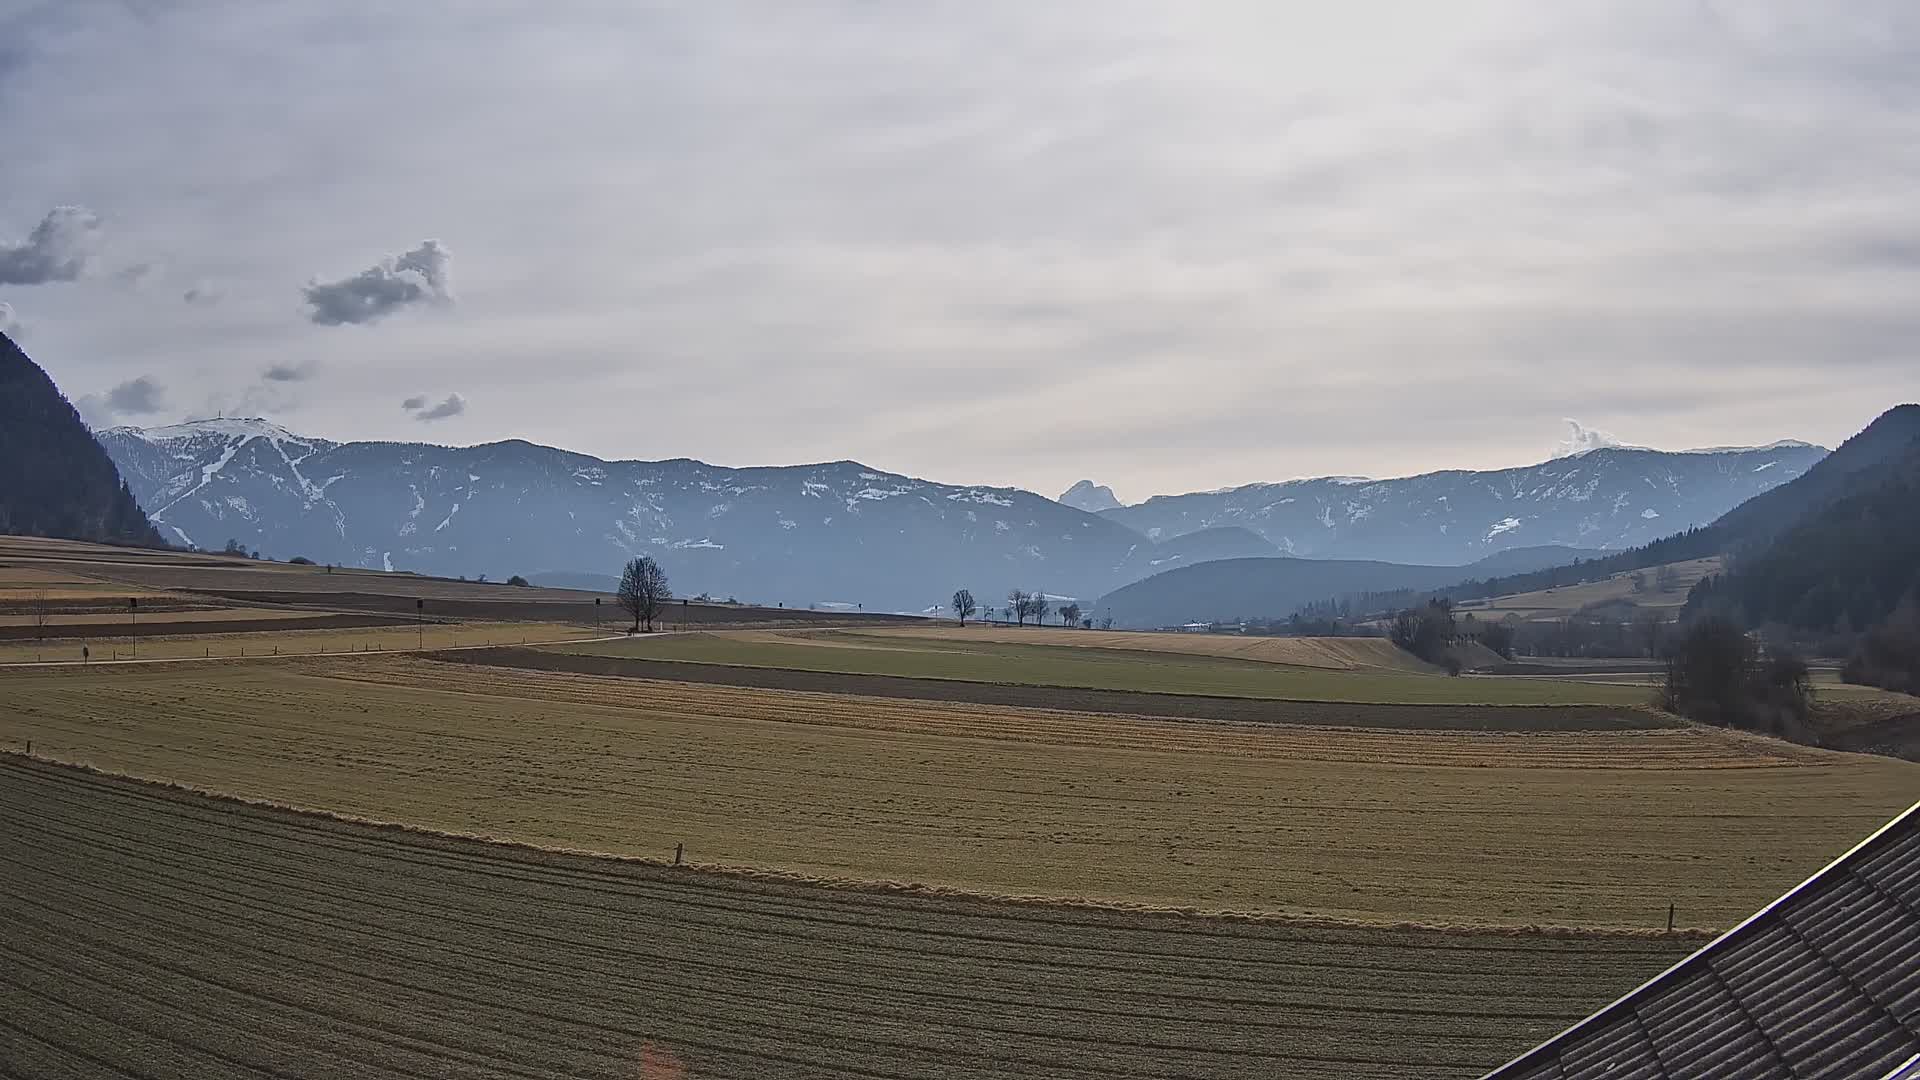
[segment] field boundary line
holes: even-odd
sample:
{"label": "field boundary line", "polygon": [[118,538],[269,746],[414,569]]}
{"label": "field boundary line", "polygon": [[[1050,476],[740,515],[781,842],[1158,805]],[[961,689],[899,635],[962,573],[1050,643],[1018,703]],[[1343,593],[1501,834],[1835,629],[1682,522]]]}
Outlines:
{"label": "field boundary line", "polygon": [[[1321,698],[1257,697],[1240,695],[1137,689],[1117,691],[1096,687],[1054,683],[973,680],[931,675],[897,675],[835,670],[732,663],[724,661],[690,660],[668,657],[604,657],[600,654],[560,654],[619,660],[636,660],[652,663],[720,667],[744,670],[881,679],[895,679],[951,685],[972,685],[1028,689],[1115,693],[1170,698],[1195,698],[1277,704],[1346,705],[1405,710],[1445,708],[1474,709],[1611,710],[1662,715],[1648,706],[1579,702],[1533,703],[1364,701]],[[547,648],[558,645],[587,644],[602,640],[627,640],[623,638],[579,639],[491,647],[496,649]],[[712,631],[680,631],[668,633],[687,634],[708,633]],[[1297,670],[1319,671],[1330,670],[1301,668]],[[1490,680],[1501,676],[1485,676]]]}
{"label": "field boundary line", "polygon": [[[604,637],[559,639],[508,646],[491,644],[446,646],[432,649],[403,648],[362,652],[339,650],[332,652],[282,652],[249,656],[219,656],[37,661],[0,661],[0,670],[24,668],[82,668],[113,665],[236,662],[248,663],[282,659],[354,657],[384,657],[407,656],[431,657],[434,653],[505,648],[530,648],[624,640],[629,635],[613,635]],[[411,624],[394,624],[403,630]],[[659,634],[685,632],[664,631]],[[441,623],[442,626],[459,624]]]}
{"label": "field boundary line", "polygon": [[724,880],[785,885],[870,895],[916,897],[1018,907],[1122,914],[1183,920],[1281,925],[1312,929],[1422,932],[1474,936],[1544,937],[1569,940],[1712,939],[1721,931],[1696,926],[1666,930],[1628,927],[1592,927],[1534,924],[1426,923],[1408,920],[1386,921],[1275,911],[1253,911],[1153,904],[1082,897],[995,893],[919,882],[821,876],[771,868],[688,862],[677,865],[669,858],[626,855],[579,848],[543,846],[486,835],[445,830],[239,796],[187,784],[97,768],[90,765],[0,748],[0,766],[57,771],[132,785],[184,797],[265,811],[290,817],[349,825],[435,841],[479,845],[529,854],[588,859]]}

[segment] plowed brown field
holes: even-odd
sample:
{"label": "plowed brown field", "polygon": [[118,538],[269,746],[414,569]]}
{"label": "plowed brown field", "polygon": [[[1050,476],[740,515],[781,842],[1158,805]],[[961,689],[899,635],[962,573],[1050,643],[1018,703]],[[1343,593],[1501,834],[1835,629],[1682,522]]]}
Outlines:
{"label": "plowed brown field", "polygon": [[1663,967],[1698,943],[1684,938],[1339,928],[840,891],[486,845],[245,806],[0,754],[0,1075],[39,1078],[139,1077],[154,1080],[431,1078],[645,1080],[1256,1080],[1474,1077]]}
{"label": "plowed brown field", "polygon": [[1591,926],[1662,926],[1671,900],[1683,925],[1725,926],[1780,893],[1910,802],[1920,777],[1913,763],[1828,753],[1696,728],[1619,732],[1469,733],[1273,728],[525,672],[401,658],[19,672],[5,675],[0,737],[55,758],[298,806],[556,847],[659,856],[684,842],[691,860],[840,879],[911,881],[987,895],[1044,895],[1182,908],[1279,911],[1393,921]]}

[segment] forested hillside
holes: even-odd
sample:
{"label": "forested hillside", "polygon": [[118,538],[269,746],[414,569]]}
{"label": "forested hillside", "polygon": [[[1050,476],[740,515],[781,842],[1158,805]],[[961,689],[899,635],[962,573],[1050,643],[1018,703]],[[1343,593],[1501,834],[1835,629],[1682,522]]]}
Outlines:
{"label": "forested hillside", "polygon": [[159,536],[120,477],[115,466],[47,374],[6,335],[0,333],[0,533],[43,536],[158,546]]}
{"label": "forested hillside", "polygon": [[1688,608],[1721,608],[1752,625],[1778,623],[1800,630],[1848,633],[1882,622],[1903,602],[1920,595],[1920,440],[1913,441],[1905,454],[1887,464],[1855,474],[1848,489],[1832,502],[1786,529],[1766,549],[1737,560],[1732,573],[1698,586]]}

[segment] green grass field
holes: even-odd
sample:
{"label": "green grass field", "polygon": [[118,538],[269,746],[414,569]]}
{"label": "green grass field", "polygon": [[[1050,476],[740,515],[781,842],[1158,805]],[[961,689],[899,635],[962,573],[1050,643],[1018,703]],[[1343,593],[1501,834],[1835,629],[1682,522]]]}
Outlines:
{"label": "green grass field", "polygon": [[1640,706],[1651,699],[1647,688],[1544,679],[1459,678],[1384,671],[1340,671],[1200,655],[927,638],[901,639],[852,631],[801,636],[689,634],[556,646],[566,652],[855,674],[884,675],[980,682],[1272,699],[1369,703],[1527,705],[1584,704]]}

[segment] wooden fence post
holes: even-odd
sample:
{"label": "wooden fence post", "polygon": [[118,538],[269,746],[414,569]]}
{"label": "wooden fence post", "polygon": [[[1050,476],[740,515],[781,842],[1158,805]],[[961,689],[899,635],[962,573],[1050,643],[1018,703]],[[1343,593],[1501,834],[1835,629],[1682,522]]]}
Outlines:
{"label": "wooden fence post", "polygon": [[1675,905],[1670,902],[1667,923],[1667,928],[1668,932],[1672,932],[1674,928],[1675,918]]}
{"label": "wooden fence post", "polygon": [[682,864],[684,845],[683,843],[677,843],[676,846],[674,865],[678,866]]}

